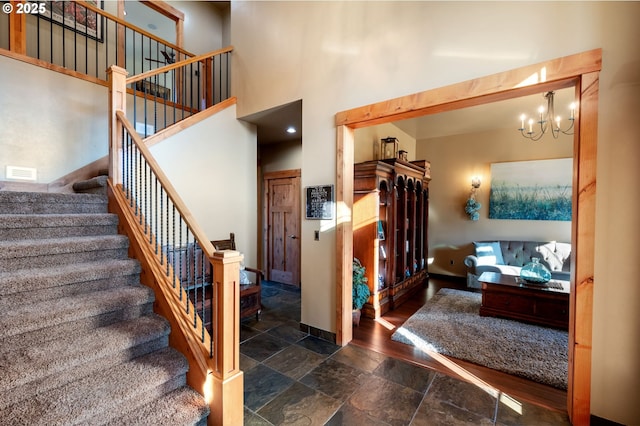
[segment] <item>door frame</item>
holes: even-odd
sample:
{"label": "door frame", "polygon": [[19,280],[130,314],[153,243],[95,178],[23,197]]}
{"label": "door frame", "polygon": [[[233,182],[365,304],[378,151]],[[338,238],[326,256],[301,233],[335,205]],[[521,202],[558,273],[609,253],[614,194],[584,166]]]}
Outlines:
{"label": "door frame", "polygon": [[589,424],[590,414],[592,326],[593,316],[592,308],[594,276],[596,169],[599,75],[602,65],[602,48],[588,51],[511,70],[337,113],[335,119],[337,129],[336,142],[336,203],[337,207],[336,242],[336,295],[337,301],[336,342],[345,346],[352,338],[351,311],[351,270],[353,254],[353,229],[351,217],[353,192],[354,129],[437,113],[574,86],[579,108],[575,124],[573,155],[572,250],[569,340],[569,362],[567,404],[568,414],[573,424]]}
{"label": "door frame", "polygon": [[[300,213],[301,199],[301,188],[300,183],[301,173],[301,169],[286,170],[270,172],[264,172],[263,177],[262,222],[262,233],[263,237],[262,242],[263,251],[262,258],[262,265],[268,279],[270,279],[270,272],[269,254],[270,245],[268,240],[269,234],[269,201],[268,180],[287,178],[298,178],[298,183],[297,204],[298,210]],[[299,253],[298,262],[298,276],[300,279],[301,271],[301,235],[298,238],[298,249]],[[299,222],[298,230],[301,234],[301,229],[302,223],[299,212]],[[297,285],[301,287],[301,283]]]}

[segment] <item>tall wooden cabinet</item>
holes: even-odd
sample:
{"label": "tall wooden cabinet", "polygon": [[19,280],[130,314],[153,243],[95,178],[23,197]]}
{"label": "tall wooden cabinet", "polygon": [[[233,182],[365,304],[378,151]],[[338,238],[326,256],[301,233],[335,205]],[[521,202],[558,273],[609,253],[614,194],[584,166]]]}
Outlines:
{"label": "tall wooden cabinet", "polygon": [[397,159],[388,159],[354,164],[353,241],[354,257],[358,258],[366,269],[366,274],[372,295],[363,309],[363,314],[368,317],[376,318],[401,304],[420,288],[428,277],[427,266],[428,242],[428,184],[430,180],[430,163],[424,160],[408,162]]}

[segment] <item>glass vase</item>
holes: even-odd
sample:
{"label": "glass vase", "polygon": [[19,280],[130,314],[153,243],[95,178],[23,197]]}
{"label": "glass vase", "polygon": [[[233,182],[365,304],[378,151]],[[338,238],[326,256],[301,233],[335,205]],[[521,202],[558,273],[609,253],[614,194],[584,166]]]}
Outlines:
{"label": "glass vase", "polygon": [[527,282],[536,283],[544,283],[548,282],[551,278],[551,273],[548,268],[539,262],[539,258],[532,257],[530,263],[528,263],[522,267],[520,274],[521,279]]}

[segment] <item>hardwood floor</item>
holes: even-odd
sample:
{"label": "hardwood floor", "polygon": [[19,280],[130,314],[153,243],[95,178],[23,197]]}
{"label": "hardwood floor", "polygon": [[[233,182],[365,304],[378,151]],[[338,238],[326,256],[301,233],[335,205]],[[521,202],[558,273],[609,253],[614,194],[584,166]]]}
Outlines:
{"label": "hardwood floor", "polygon": [[561,412],[566,412],[567,402],[567,392],[561,390],[464,361],[435,354],[430,355],[412,346],[391,340],[392,333],[442,287],[466,289],[465,284],[446,280],[430,278],[427,285],[414,297],[403,304],[397,309],[389,312],[377,320],[362,318],[358,327],[354,327],[352,344],[411,362],[469,382],[475,383],[484,388],[488,386],[490,390],[501,393],[517,400],[522,400]]}

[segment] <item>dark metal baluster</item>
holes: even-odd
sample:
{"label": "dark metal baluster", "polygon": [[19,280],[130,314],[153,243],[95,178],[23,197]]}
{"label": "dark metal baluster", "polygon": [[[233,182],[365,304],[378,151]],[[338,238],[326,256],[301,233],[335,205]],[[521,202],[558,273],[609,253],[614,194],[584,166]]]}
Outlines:
{"label": "dark metal baluster", "polygon": [[[147,130],[148,119],[147,121],[147,114],[148,100],[147,96],[149,92],[150,91],[146,90],[147,86],[143,84],[143,89],[144,89],[143,93],[144,119],[143,121],[144,125],[144,133],[145,139],[148,135]],[[142,81],[145,82],[149,82],[150,84],[150,79],[146,79]]]}
{"label": "dark metal baluster", "polygon": [[135,58],[132,60],[133,64],[133,71],[131,75],[136,75],[136,60],[135,62],[136,54],[136,32],[132,30],[132,58]]}
{"label": "dark metal baluster", "polygon": [[123,154],[123,166],[121,172],[123,183],[123,188],[128,201],[130,198],[129,194],[130,178],[130,165],[129,167],[130,159],[130,147],[129,145],[128,132],[125,137],[125,131],[123,126],[123,148],[122,146]]}
{"label": "dark metal baluster", "polygon": [[136,126],[137,120],[137,106],[138,88],[137,86],[138,82],[134,82],[133,84],[132,82],[133,96],[133,125]]}
{"label": "dark metal baluster", "polygon": [[229,98],[230,98],[230,59],[229,61],[230,56],[230,52],[226,52],[225,54],[226,62],[226,93],[225,100]]}
{"label": "dark metal baluster", "polygon": [[[65,67],[66,65],[66,56],[65,51],[66,53],[65,32],[65,28],[63,24],[62,28],[62,66]],[[62,12],[62,21],[63,23],[66,21],[65,16],[65,8],[63,3]]]}
{"label": "dark metal baluster", "polygon": [[142,169],[143,165],[141,152],[139,151],[139,147],[136,150],[137,156],[136,154],[137,165],[136,169],[137,179],[135,196],[136,200],[136,213],[139,218],[139,224],[142,225],[142,208],[141,201],[142,183],[143,185],[142,178]]}
{"label": "dark metal baluster", "polygon": [[[182,218],[179,212],[178,211],[179,237],[179,242],[181,245],[183,244],[182,233]],[[180,277],[179,282],[180,300],[182,301],[183,292],[182,281],[183,277],[182,276],[182,263],[180,265]],[[180,262],[182,262],[182,255],[180,258]],[[174,209],[175,211],[175,207],[174,205]],[[181,247],[182,250],[182,246]]]}
{"label": "dark metal baluster", "polygon": [[201,247],[202,260],[201,263],[201,277],[202,275],[201,284],[202,296],[201,301],[202,299],[202,305],[200,317],[203,323],[201,335],[201,341],[204,342],[205,336],[205,318],[206,296],[206,284],[207,286],[206,274],[207,266],[209,262],[205,252]]}
{"label": "dark metal baluster", "polygon": [[[74,38],[73,48],[74,54],[74,67],[73,69],[77,71],[77,33],[78,35],[77,28],[77,19],[74,19],[74,28],[73,34]],[[81,7],[77,4],[74,4],[73,10],[74,12],[74,18],[78,15],[77,14],[76,11],[78,7]],[[87,41],[85,35],[85,46]],[[85,31],[87,31],[89,27],[86,27]],[[85,69],[85,73],[86,75],[86,71]]]}
{"label": "dark metal baluster", "polygon": [[181,110],[182,112],[182,119],[184,119],[187,112],[186,109],[189,104],[189,98],[187,88],[187,71],[186,66],[182,66],[183,74],[183,79],[182,83],[183,87],[183,93],[182,106]]}
{"label": "dark metal baluster", "polygon": [[[173,264],[174,262],[173,286],[174,290],[176,288],[176,284],[175,279],[177,271],[175,271],[176,266],[175,255],[176,240],[175,235],[176,231],[175,212],[176,209],[174,204],[172,207],[172,230],[173,234],[172,245],[174,249],[174,255],[173,260],[174,258]],[[182,296],[180,293],[180,301]]]}
{"label": "dark metal baluster", "polygon": [[212,61],[212,65],[210,73],[210,80],[212,96],[212,104],[214,105],[218,103],[216,99],[216,78],[215,80],[216,72],[216,57],[215,55],[211,57]]}
{"label": "dark metal baluster", "polygon": [[179,69],[177,67],[174,71],[173,76],[173,86],[175,94],[175,101],[173,107],[173,119],[172,123],[176,123],[176,112],[178,101],[177,79],[176,77]]}
{"label": "dark metal baluster", "polygon": [[36,15],[37,21],[37,44],[36,42],[37,48],[37,58],[40,59],[40,27],[41,17],[38,13],[38,15]]}
{"label": "dark metal baluster", "polygon": [[129,150],[128,167],[128,171],[129,177],[128,188],[130,207],[133,207],[133,194],[132,190],[134,177],[134,171],[133,167],[134,157],[134,148],[132,139],[130,134],[128,137]]}
{"label": "dark metal baluster", "polygon": [[[170,100],[171,96],[170,94],[169,96],[165,97],[165,101],[163,107],[163,118],[164,128],[168,127],[167,120],[167,105]],[[167,74],[169,73],[164,73],[163,76],[163,85],[164,87],[168,87],[167,82]],[[171,87],[169,94],[175,92],[175,88]]]}
{"label": "dark metal baluster", "polygon": [[[103,26],[104,22],[99,24],[98,19],[102,19],[102,15],[100,15],[96,12],[90,12],[95,14],[96,29],[95,48],[95,73],[96,79],[98,76],[98,51],[99,53],[98,44],[98,38],[99,34],[98,29],[101,28],[104,35],[105,46],[107,55],[108,55],[108,24]],[[86,55],[88,55],[88,40],[87,38],[85,45],[86,47]],[[88,56],[84,62],[88,63]],[[108,60],[104,63],[109,64]]]}
{"label": "dark metal baluster", "polygon": [[[166,215],[165,213],[166,221],[166,226],[165,230],[166,234],[166,242],[167,248],[169,245],[169,231],[170,227],[169,218],[169,207],[170,201],[167,196],[166,209]],[[167,266],[166,273],[168,276],[169,272],[169,263],[167,258]],[[165,194],[165,192],[163,189],[163,194]]]}
{"label": "dark metal baluster", "polygon": [[149,213],[150,203],[149,196],[150,190],[149,183],[150,185],[149,178],[149,166],[143,156],[142,158],[144,161],[144,192],[143,196],[144,208],[143,213],[144,211],[144,232],[146,235],[149,219]]}
{"label": "dark metal baluster", "polygon": [[[117,53],[118,47],[118,36],[119,24],[115,23],[113,24],[115,32],[115,49],[116,53],[115,60],[109,62],[109,36],[108,38],[109,30],[109,20],[103,20],[102,14],[98,16],[102,23],[102,28],[104,28],[105,53],[105,64],[113,63],[118,66],[122,66],[118,61],[118,57]],[[96,56],[96,66],[98,62],[97,55]]]}
{"label": "dark metal baluster", "polygon": [[[153,212],[152,221],[154,230],[150,234],[155,236],[155,246],[154,250],[156,255],[158,254],[158,198],[158,181],[157,177],[154,172],[153,176],[154,178],[153,203],[152,214]],[[151,236],[150,238],[150,243],[153,243]]]}
{"label": "dark metal baluster", "polygon": [[[195,287],[195,270],[194,266],[196,255],[195,248],[194,244],[192,250],[193,256],[191,259],[187,255],[187,271],[186,269],[187,277],[187,285],[186,290],[188,294],[193,292]],[[187,254],[189,253],[190,241],[190,232],[189,228],[185,224],[186,234],[186,240]],[[186,301],[186,310],[187,314],[190,314],[190,297],[188,297]],[[194,296],[194,307],[196,302]],[[195,315],[195,308],[194,313]]]}
{"label": "dark metal baluster", "polygon": [[50,58],[49,62],[54,64],[53,57],[53,19],[51,19],[50,22],[50,33],[49,31],[50,39]]}
{"label": "dark metal baluster", "polygon": [[218,99],[218,103],[224,100],[223,79],[223,58],[222,54],[218,56],[218,65],[215,71],[216,74],[213,80],[217,82]]}
{"label": "dark metal baluster", "polygon": [[[204,93],[201,93],[201,87],[202,71],[201,62],[196,63],[197,91],[197,102],[198,106],[197,110],[200,111],[206,108],[206,102],[203,102],[205,98]],[[205,103],[205,105],[202,104]]]}
{"label": "dark metal baluster", "polygon": [[[118,28],[120,24],[116,24],[116,44],[115,42],[116,50],[115,48],[116,61],[115,61],[118,65],[127,69],[127,56],[126,54],[122,55],[124,58],[124,64],[122,64],[118,63],[119,55],[118,56],[119,37],[119,33]],[[128,29],[124,28],[124,41],[123,45],[126,46],[127,44],[126,39],[127,41],[127,30]]]}
{"label": "dark metal baluster", "polygon": [[191,104],[193,105],[195,102],[195,110],[196,112],[200,111],[200,102],[199,81],[199,77],[195,78],[196,82],[196,92],[195,96],[193,91],[194,81],[194,63],[190,63],[190,76],[191,88],[190,93],[191,91],[192,99]]}
{"label": "dark metal baluster", "polygon": [[[154,133],[157,133],[159,129],[158,128],[157,111],[159,99],[161,97],[158,92],[159,90],[159,84],[160,82],[157,73],[154,78],[156,85],[156,91],[154,101]],[[159,52],[160,44],[155,40],[156,52],[156,57],[159,61]],[[157,65],[160,67],[164,65],[159,63]]]}
{"label": "dark metal baluster", "polygon": [[126,127],[122,126],[122,138],[123,144],[122,149],[121,168],[121,172],[123,188],[124,189],[126,195],[127,186],[126,181],[126,159],[127,139],[125,135],[125,128]]}
{"label": "dark metal baluster", "polygon": [[164,194],[163,189],[161,184],[159,187],[159,203],[160,203],[158,220],[159,222],[159,232],[157,232],[159,245],[160,245],[160,264],[163,265],[164,259],[164,247],[166,246],[166,242],[163,236],[163,230],[165,222],[163,217],[164,207]]}

